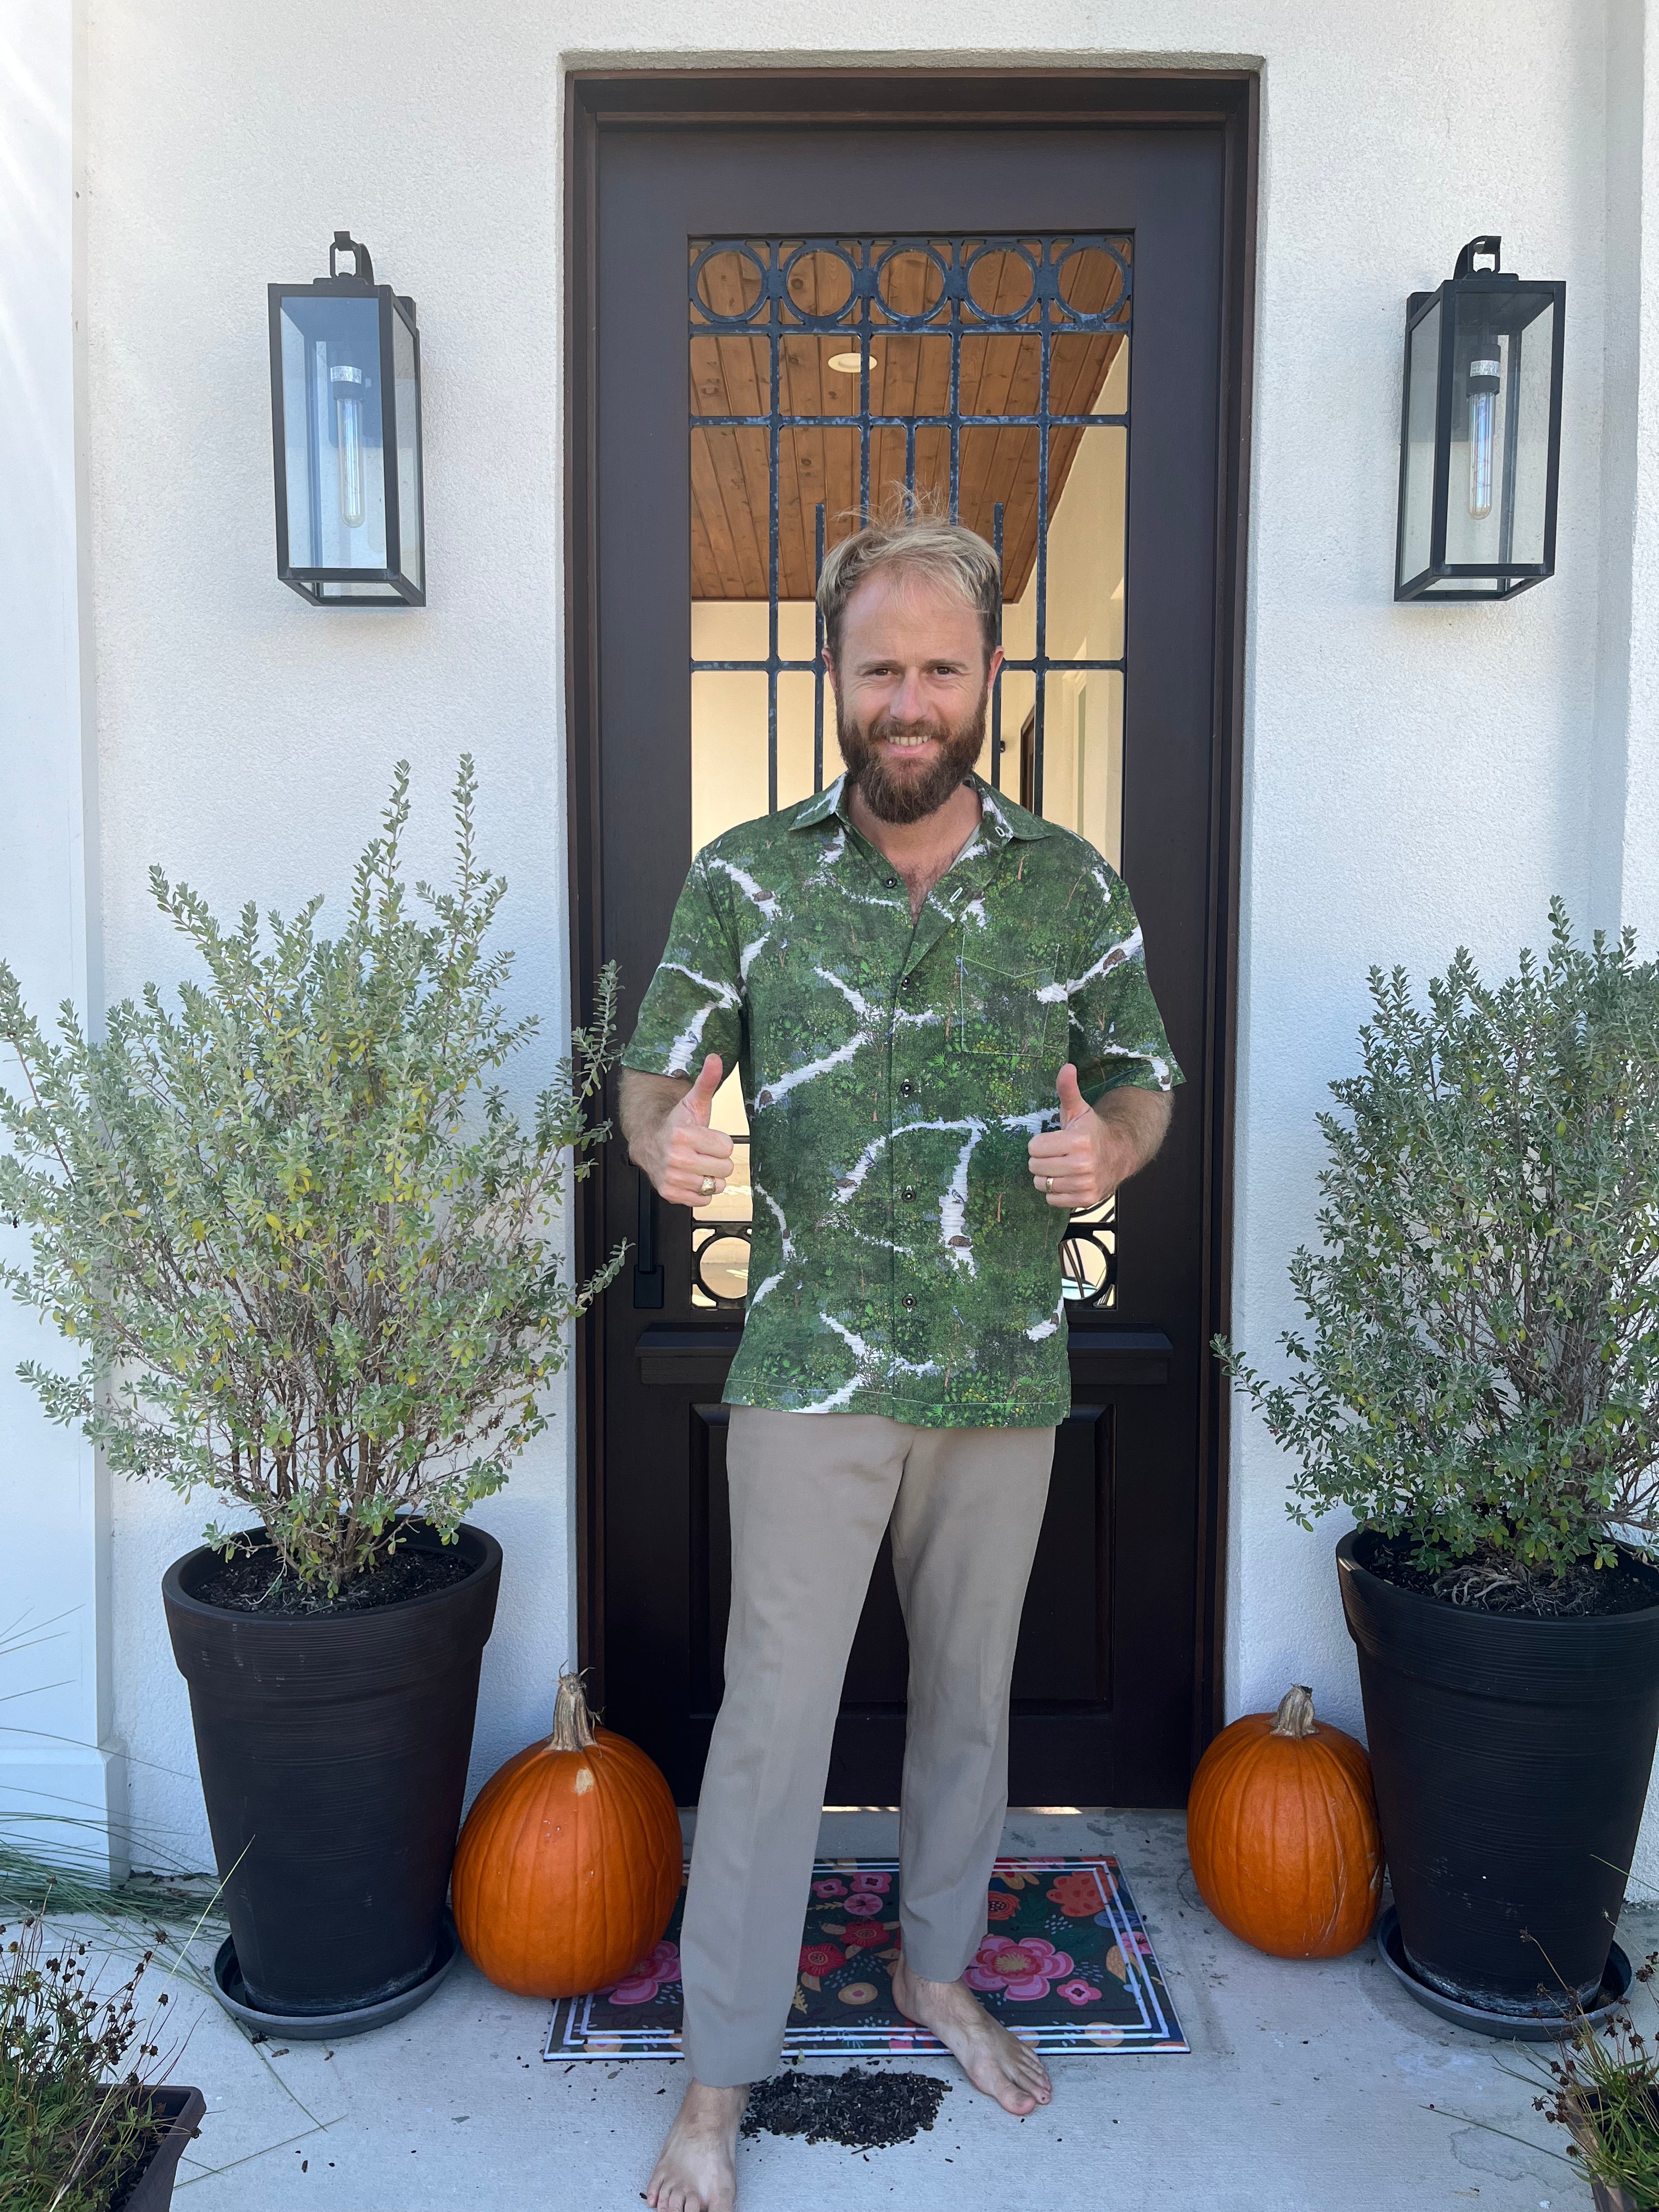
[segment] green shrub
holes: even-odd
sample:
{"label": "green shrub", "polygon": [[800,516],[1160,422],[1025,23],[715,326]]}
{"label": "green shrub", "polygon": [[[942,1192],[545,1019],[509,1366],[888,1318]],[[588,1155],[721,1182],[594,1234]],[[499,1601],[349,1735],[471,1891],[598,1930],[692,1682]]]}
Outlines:
{"label": "green shrub", "polygon": [[[615,975],[600,976],[595,1018],[522,1129],[493,1079],[535,1026],[506,1020],[499,1000],[512,956],[484,946],[504,886],[474,854],[474,770],[465,758],[456,787],[453,884],[413,913],[398,871],[409,780],[400,763],[383,826],[358,863],[344,930],[332,941],[316,933],[320,896],[289,921],[272,914],[268,947],[252,903],[228,930],[192,892],[151,871],[154,896],[198,954],[206,978],[181,984],[174,1012],[154,987],[110,1010],[101,1041],[90,1040],[67,1005],[52,1042],[25,1009],[15,975],[0,963],[0,1034],[21,1064],[25,1096],[0,1095],[10,1157],[0,1157],[0,1207],[32,1231],[33,1265],[0,1270],[15,1292],[87,1351],[76,1375],[29,1362],[21,1370],[53,1419],[81,1425],[121,1474],[161,1477],[185,1495],[203,1486],[254,1514],[301,1583],[329,1595],[393,1548],[400,1515],[418,1514],[449,1536],[471,1503],[501,1487],[512,1459],[545,1424],[538,1393],[563,1362],[568,1327],[617,1273],[621,1250],[587,1283],[574,1287],[549,1237],[563,1190],[609,1127],[586,1120],[612,1052]],[[234,1549],[236,1534],[211,1527],[206,1540]]]}
{"label": "green shrub", "polygon": [[1362,1071],[1330,1086],[1342,1111],[1324,1114],[1319,1250],[1298,1249],[1289,1273],[1306,1325],[1282,1336],[1291,1378],[1269,1382],[1221,1339],[1215,1350],[1295,1461],[1291,1510],[1304,1527],[1329,1508],[1347,1507],[1363,1526],[1410,1538],[1415,1564],[1437,1573],[1469,1560],[1547,1580],[1579,1562],[1613,1563],[1617,1537],[1644,1547],[1659,1525],[1659,969],[1636,960],[1633,935],[1578,946],[1558,899],[1545,958],[1522,954],[1516,975],[1493,989],[1462,951],[1420,1005],[1402,971],[1371,973],[1372,1018],[1361,1030]]}

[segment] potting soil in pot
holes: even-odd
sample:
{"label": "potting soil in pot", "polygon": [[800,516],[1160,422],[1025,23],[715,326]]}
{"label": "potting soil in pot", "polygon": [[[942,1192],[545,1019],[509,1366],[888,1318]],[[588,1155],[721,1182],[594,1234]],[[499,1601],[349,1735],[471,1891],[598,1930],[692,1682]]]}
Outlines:
{"label": "potting soil in pot", "polygon": [[830,2142],[857,2149],[890,2147],[932,2129],[949,2085],[911,2071],[875,2074],[854,2066],[838,2075],[790,2071],[755,2085],[740,2130],[751,2138],[763,2131],[781,2136],[804,2136],[809,2143]]}
{"label": "potting soil in pot", "polygon": [[295,1618],[369,1610],[425,1595],[463,1580],[473,1569],[458,1552],[435,1552],[402,1546],[392,1557],[345,1584],[331,1599],[325,1591],[305,1591],[285,1571],[274,1547],[263,1546],[224,1563],[202,1582],[193,1594],[206,1604],[272,1618]]}
{"label": "potting soil in pot", "polygon": [[1659,1604],[1659,1571],[1623,1553],[1616,1565],[1599,1569],[1588,1563],[1578,1563],[1562,1576],[1542,1580],[1468,1561],[1446,1572],[1427,1571],[1411,1564],[1411,1540],[1406,1536],[1392,1538],[1369,1530],[1356,1537],[1355,1554],[1368,1571],[1394,1586],[1481,1612],[1504,1616],[1537,1619],[1594,1619],[1638,1611]]}

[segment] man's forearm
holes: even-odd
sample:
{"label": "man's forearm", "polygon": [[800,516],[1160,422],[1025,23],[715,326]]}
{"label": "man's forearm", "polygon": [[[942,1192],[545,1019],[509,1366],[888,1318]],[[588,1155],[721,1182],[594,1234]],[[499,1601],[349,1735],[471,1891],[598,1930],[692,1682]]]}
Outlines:
{"label": "man's forearm", "polygon": [[1170,1122],[1173,1102],[1171,1093],[1126,1085],[1107,1091],[1095,1103],[1094,1112],[1128,1158],[1114,1179],[1117,1182],[1123,1182],[1149,1164],[1161,1148]]}
{"label": "man's forearm", "polygon": [[689,1079],[659,1075],[627,1067],[621,1071],[618,1118],[632,1163],[643,1166],[640,1153],[660,1131],[664,1121],[692,1087]]}

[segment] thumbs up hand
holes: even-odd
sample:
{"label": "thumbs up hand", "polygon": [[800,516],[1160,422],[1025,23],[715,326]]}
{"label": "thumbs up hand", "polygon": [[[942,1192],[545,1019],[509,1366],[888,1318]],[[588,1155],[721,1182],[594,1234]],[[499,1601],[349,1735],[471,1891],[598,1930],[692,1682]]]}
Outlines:
{"label": "thumbs up hand", "polygon": [[1035,1135],[1029,1146],[1030,1168],[1035,1183],[1051,1207],[1071,1213],[1097,1206],[1139,1163],[1121,1158],[1110,1128],[1081,1096],[1075,1066],[1068,1062],[1060,1069],[1056,1083],[1061,1123],[1060,1129]]}
{"label": "thumbs up hand", "polygon": [[723,1076],[723,1064],[719,1055],[711,1054],[706,1057],[694,1085],[677,1109],[706,1130],[709,1125],[713,1101]]}
{"label": "thumbs up hand", "polygon": [[711,1105],[725,1072],[719,1054],[708,1055],[693,1085],[679,1097],[649,1134],[631,1143],[630,1152],[665,1200],[698,1208],[724,1190],[732,1166],[733,1144],[731,1135],[710,1127]]}

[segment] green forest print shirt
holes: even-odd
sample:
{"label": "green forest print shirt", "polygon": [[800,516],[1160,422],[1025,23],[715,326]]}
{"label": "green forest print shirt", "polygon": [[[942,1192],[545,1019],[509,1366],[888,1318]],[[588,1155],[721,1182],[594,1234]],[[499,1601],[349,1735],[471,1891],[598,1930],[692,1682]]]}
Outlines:
{"label": "green forest print shirt", "polygon": [[709,1052],[738,1062],[750,1121],[753,1224],[745,1328],[725,1393],[726,1402],[788,1410],[873,1413],[927,1426],[1050,1425],[1066,1418],[1071,1400],[1059,1250],[1066,1220],[1034,1187],[1026,1152],[1034,1133],[1059,1127],[1056,1074],[1072,1059],[1086,1099],[1123,1084],[1167,1091],[1181,1080],[1146,978],[1140,930],[1123,882],[1082,839],[1024,811],[974,777],[982,822],[912,922],[908,890],[895,869],[850,823],[841,779],[811,799],[731,830],[697,854],[623,1065],[694,1079]]}

